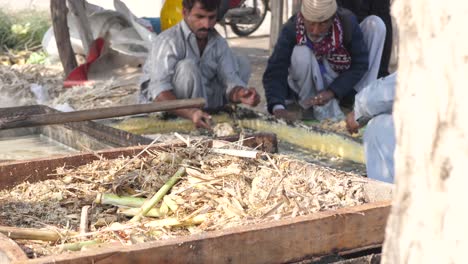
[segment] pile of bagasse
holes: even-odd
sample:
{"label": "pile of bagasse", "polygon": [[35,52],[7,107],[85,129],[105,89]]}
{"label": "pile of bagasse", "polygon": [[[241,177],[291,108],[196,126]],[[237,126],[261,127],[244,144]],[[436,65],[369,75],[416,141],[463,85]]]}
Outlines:
{"label": "pile of bagasse", "polygon": [[[201,140],[184,147],[170,147],[148,148],[133,157],[123,157],[112,160],[101,159],[76,168],[59,168],[50,180],[34,183],[23,183],[11,189],[0,192],[0,225],[14,227],[48,230],[57,235],[57,241],[25,240],[15,240],[33,258],[71,250],[83,250],[111,245],[128,245],[244,225],[295,217],[321,211],[363,204],[366,200],[363,190],[363,178],[350,174],[294,160],[284,156],[259,152],[253,159],[217,153]],[[129,221],[145,201],[150,198],[178,172],[183,172],[176,183],[145,217],[138,221]],[[231,143],[223,148],[238,149],[237,144]]]}

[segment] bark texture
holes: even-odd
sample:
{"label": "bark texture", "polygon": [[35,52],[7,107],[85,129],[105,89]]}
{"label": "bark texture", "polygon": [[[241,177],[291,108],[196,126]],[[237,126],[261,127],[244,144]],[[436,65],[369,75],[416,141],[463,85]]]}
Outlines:
{"label": "bark texture", "polygon": [[468,1],[406,0],[396,0],[393,6],[393,12],[398,22],[400,42],[399,53],[399,70],[397,96],[394,111],[397,141],[396,156],[396,191],[391,215],[388,222],[384,247],[383,263],[466,263],[468,248],[468,169],[468,91],[467,83],[468,75],[468,34],[466,30],[468,23]]}

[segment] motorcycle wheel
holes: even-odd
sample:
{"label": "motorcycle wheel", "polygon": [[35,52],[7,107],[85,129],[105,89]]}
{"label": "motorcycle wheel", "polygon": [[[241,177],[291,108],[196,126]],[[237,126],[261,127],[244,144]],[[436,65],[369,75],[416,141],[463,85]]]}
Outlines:
{"label": "motorcycle wheel", "polygon": [[[250,35],[254,32],[260,27],[264,20],[266,16],[269,6],[268,0],[257,0],[257,9],[259,13],[259,19],[253,24],[230,24],[230,26],[233,32],[237,35],[241,37],[245,37]],[[254,3],[253,0],[246,0],[242,5],[242,7],[253,7]]]}

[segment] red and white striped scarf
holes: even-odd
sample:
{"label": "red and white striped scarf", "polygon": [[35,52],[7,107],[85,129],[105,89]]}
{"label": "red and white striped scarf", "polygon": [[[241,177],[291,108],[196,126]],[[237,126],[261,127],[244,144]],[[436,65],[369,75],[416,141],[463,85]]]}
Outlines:
{"label": "red and white striped scarf", "polygon": [[335,72],[340,73],[349,69],[351,65],[351,57],[349,53],[343,45],[343,28],[340,19],[336,16],[334,17],[332,26],[330,32],[318,42],[312,42],[307,36],[306,28],[305,28],[303,15],[299,12],[297,16],[296,33],[297,45],[306,45],[311,48],[318,61],[319,61],[323,58],[327,59],[331,67]]}

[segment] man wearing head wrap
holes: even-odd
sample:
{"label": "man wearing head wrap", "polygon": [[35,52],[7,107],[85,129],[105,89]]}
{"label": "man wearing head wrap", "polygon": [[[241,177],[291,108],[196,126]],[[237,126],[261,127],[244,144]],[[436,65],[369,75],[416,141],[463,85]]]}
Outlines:
{"label": "man wearing head wrap", "polygon": [[283,27],[263,77],[263,83],[268,105],[268,111],[278,118],[293,119],[292,113],[287,110],[287,102],[293,99],[307,112],[312,112],[316,119],[339,119],[344,118],[337,101],[344,101],[353,100],[355,94],[377,78],[385,35],[385,26],[381,19],[376,16],[369,16],[359,25],[353,13],[346,9],[338,8],[335,0],[303,0],[300,12],[291,17]]}

